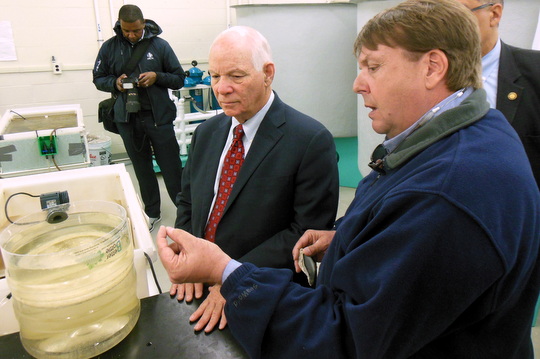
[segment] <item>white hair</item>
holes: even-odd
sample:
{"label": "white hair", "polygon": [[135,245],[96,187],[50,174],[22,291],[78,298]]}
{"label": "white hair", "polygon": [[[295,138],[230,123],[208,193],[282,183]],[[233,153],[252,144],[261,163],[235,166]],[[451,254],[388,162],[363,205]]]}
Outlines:
{"label": "white hair", "polygon": [[270,46],[266,38],[259,32],[251,27],[243,26],[233,26],[221,32],[216,38],[212,44],[211,49],[217,41],[229,34],[234,33],[238,35],[246,41],[249,41],[252,49],[252,61],[254,68],[258,71],[262,71],[264,64],[272,62],[272,55]]}

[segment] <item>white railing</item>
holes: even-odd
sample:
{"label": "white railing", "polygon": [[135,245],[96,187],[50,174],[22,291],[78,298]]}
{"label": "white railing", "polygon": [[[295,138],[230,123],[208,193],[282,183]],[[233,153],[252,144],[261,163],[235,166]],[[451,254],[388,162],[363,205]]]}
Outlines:
{"label": "white railing", "polygon": [[222,109],[209,111],[192,113],[185,113],[185,98],[180,98],[179,100],[175,100],[177,111],[177,116],[173,123],[175,128],[175,134],[180,147],[180,155],[188,155],[188,147],[191,143],[191,138],[193,133],[197,127],[199,125],[206,120],[224,111],[220,110]]}

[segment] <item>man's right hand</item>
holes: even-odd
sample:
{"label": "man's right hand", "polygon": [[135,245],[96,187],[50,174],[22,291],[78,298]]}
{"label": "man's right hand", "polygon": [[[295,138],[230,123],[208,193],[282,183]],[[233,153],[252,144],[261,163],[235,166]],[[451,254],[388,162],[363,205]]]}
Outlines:
{"label": "man's right hand", "polygon": [[203,283],[185,283],[183,284],[172,284],[170,288],[170,296],[176,296],[179,301],[185,300],[186,302],[190,302],[194,299],[200,299],[203,294]]}
{"label": "man's right hand", "polygon": [[117,78],[115,84],[117,89],[121,92],[125,92],[125,88],[124,90],[122,83],[122,79],[129,77],[125,74],[123,74]]}
{"label": "man's right hand", "polygon": [[[198,238],[182,230],[169,227],[161,226],[158,232],[156,240],[160,259],[169,276],[170,281],[176,284],[201,282],[211,284],[221,283],[223,273],[231,258],[225,253],[215,244],[204,239]],[[173,243],[168,244],[167,237],[172,239]]]}

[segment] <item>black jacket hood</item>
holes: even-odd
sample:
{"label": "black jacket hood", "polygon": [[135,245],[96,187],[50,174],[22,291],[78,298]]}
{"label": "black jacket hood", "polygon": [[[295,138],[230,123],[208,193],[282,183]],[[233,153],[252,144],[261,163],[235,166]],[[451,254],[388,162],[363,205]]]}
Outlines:
{"label": "black jacket hood", "polygon": [[[145,19],[145,28],[144,39],[148,39],[159,35],[163,32],[162,31],[161,27],[155,22],[154,21],[149,19]],[[114,31],[119,38],[123,38],[122,29],[121,31],[120,21],[118,20],[115,25],[114,27]]]}

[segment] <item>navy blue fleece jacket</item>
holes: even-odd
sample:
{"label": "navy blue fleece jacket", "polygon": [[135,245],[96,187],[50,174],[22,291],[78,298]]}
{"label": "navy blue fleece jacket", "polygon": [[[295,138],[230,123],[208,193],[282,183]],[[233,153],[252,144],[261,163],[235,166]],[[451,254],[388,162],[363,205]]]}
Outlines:
{"label": "navy blue fleece jacket", "polygon": [[234,271],[224,283],[222,291],[227,301],[226,314],[231,331],[253,358],[413,358],[532,358],[531,322],[539,288],[540,196],[521,142],[504,117],[497,110],[488,110],[484,90],[477,90],[459,106],[447,111],[416,131],[385,159],[385,176],[373,172],[360,182],[354,200],[340,222],[331,245],[323,259],[316,289],[303,288],[290,282],[291,271],[260,268],[246,263]]}

